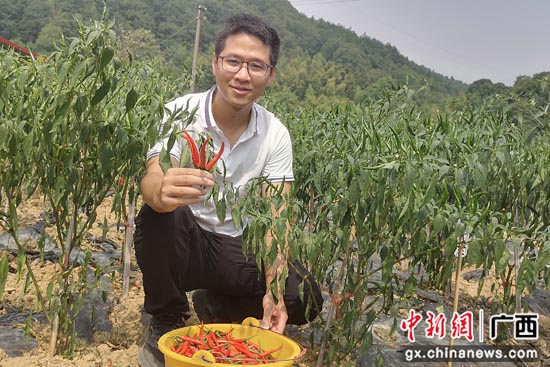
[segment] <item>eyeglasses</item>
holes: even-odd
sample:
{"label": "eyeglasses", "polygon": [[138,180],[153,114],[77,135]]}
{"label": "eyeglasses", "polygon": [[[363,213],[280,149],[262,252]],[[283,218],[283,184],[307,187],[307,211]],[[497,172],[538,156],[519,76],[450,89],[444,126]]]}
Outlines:
{"label": "eyeglasses", "polygon": [[251,77],[265,77],[267,73],[274,66],[262,62],[256,61],[245,62],[237,58],[228,56],[224,57],[223,56],[219,56],[222,62],[222,69],[229,72],[236,73],[240,71],[244,64],[246,64],[247,70]]}

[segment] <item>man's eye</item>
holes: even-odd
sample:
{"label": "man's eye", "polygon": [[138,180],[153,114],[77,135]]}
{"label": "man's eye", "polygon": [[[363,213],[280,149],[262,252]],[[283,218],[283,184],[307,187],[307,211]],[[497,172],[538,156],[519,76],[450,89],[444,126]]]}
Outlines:
{"label": "man's eye", "polygon": [[266,65],[262,63],[250,63],[249,66],[252,70],[257,71],[262,71],[266,70]]}
{"label": "man's eye", "polygon": [[241,63],[240,60],[236,59],[225,59],[225,62],[229,65],[234,67],[238,67]]}

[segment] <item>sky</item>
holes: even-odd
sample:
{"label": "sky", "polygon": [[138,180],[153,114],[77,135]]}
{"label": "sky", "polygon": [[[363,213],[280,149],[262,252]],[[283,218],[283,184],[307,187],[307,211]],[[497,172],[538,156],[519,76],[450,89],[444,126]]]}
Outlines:
{"label": "sky", "polygon": [[410,60],[443,75],[468,83],[481,79],[489,79],[494,83],[501,82],[511,87],[518,76],[531,76],[537,73],[550,70],[550,0],[289,0],[296,9],[307,16],[325,20],[352,30],[361,36],[365,35],[386,44],[394,45],[399,52]]}

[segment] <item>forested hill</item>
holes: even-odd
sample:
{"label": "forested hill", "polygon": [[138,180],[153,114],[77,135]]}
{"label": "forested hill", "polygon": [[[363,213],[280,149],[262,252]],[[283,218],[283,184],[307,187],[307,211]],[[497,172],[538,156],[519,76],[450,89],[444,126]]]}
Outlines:
{"label": "forested hill", "polygon": [[[445,102],[467,92],[469,86],[453,79],[442,76],[412,62],[398,52],[396,48],[365,36],[359,36],[350,30],[343,27],[310,18],[300,13],[286,0],[36,0],[0,0],[0,35],[29,47],[35,52],[46,53],[53,49],[53,44],[63,33],[67,38],[77,34],[77,24],[75,18],[87,23],[100,18],[105,4],[108,18],[115,21],[115,29],[123,38],[119,46],[129,49],[140,58],[148,57],[156,59],[169,72],[176,73],[187,72],[192,64],[198,6],[202,5],[207,8],[201,23],[199,68],[200,72],[197,89],[207,88],[213,83],[210,66],[214,38],[224,20],[234,13],[247,12],[260,15],[271,21],[281,31],[282,47],[277,78],[270,91],[271,95],[293,106],[329,106],[351,100],[359,103],[379,98],[386,86],[407,84],[412,89],[425,88],[413,97],[423,106],[441,105]],[[489,89],[503,89],[504,85],[494,85],[490,83]]]}

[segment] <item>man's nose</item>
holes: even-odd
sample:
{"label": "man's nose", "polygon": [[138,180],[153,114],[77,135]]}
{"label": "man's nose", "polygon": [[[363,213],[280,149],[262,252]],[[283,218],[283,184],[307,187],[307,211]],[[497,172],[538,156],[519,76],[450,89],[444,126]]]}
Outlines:
{"label": "man's nose", "polygon": [[247,62],[243,62],[240,69],[236,74],[237,77],[239,78],[250,79],[250,75],[248,69],[248,64]]}

